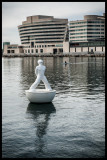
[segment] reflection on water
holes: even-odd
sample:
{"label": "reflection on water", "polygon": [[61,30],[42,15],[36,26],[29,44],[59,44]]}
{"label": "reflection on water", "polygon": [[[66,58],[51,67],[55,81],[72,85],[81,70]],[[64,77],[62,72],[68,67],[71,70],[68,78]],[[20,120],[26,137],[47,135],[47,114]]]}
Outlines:
{"label": "reflection on water", "polygon": [[30,114],[31,114],[31,118],[33,119],[35,123],[34,122],[35,126],[34,126],[36,129],[36,133],[35,148],[36,156],[40,156],[42,154],[43,150],[44,146],[45,148],[45,143],[43,137],[47,132],[48,124],[49,124],[50,116],[51,114],[56,112],[56,110],[53,104],[54,103],[40,104],[29,103],[27,109],[27,113]]}
{"label": "reflection on water", "polygon": [[[45,74],[48,80],[51,85],[51,87],[57,91],[57,93],[62,93],[62,86],[63,88],[63,92],[70,91],[70,89],[77,88],[82,87],[80,86],[85,86],[90,93],[90,87],[93,88],[99,87],[101,85],[105,83],[105,66],[104,59],[98,58],[84,57],[62,57],[64,58],[56,57],[58,58],[52,57],[47,57],[49,58],[43,57],[42,59],[44,60],[44,64],[46,67],[46,72]],[[34,71],[36,66],[38,65],[37,62],[39,58],[30,57],[26,57],[22,59],[21,74],[21,78],[20,82],[24,90],[28,89],[35,80],[36,78],[35,72]],[[43,83],[39,83],[41,84],[37,87],[40,88],[44,88],[44,84]],[[65,60],[68,62],[70,63],[66,65],[62,62],[65,62]]]}
{"label": "reflection on water", "polygon": [[[101,158],[105,156],[105,97],[105,58],[99,57],[26,57],[22,58],[3,58],[2,69],[2,154],[3,158],[37,158],[35,157],[44,158],[52,158],[56,157],[61,158]],[[36,77],[35,72],[35,67],[38,65],[37,62],[39,58],[43,59],[46,70],[45,74],[52,88],[56,90],[56,95],[52,102],[48,104],[36,104],[30,103],[26,97],[25,92],[31,85],[35,81]],[[37,88],[44,88],[43,82]],[[64,63],[66,61],[70,63],[66,65]]]}

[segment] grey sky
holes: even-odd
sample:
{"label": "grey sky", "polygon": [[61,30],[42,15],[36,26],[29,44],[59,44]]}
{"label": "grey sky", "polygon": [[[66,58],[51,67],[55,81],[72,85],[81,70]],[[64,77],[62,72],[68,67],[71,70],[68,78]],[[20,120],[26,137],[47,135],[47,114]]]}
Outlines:
{"label": "grey sky", "polygon": [[22,21],[25,21],[27,16],[38,15],[46,15],[53,16],[56,18],[68,18],[69,21],[83,19],[85,14],[86,15],[91,14],[91,15],[95,14],[96,15],[103,15],[101,14],[105,13],[105,2],[2,2],[2,42],[9,41],[13,44],[21,44],[17,26],[22,24]]}

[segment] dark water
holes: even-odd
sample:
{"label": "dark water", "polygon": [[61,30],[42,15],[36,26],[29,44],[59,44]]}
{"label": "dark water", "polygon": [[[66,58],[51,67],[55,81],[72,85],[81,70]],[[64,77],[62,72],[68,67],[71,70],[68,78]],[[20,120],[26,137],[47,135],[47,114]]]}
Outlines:
{"label": "dark water", "polygon": [[[52,88],[56,90],[56,95],[52,103],[46,104],[33,104],[29,102],[25,95],[25,90],[29,89],[30,85],[34,82],[36,77],[34,72],[35,66],[36,68],[38,58],[28,57],[23,58],[3,58],[2,61],[2,157],[5,158],[62,158],[105,158],[105,58],[100,58],[89,57],[79,58],[80,57],[72,58],[60,58],[62,57],[57,58],[47,57],[42,58],[47,69],[45,74]],[[63,63],[65,60],[71,64],[64,65]],[[39,86],[39,88],[44,88],[43,82]]]}

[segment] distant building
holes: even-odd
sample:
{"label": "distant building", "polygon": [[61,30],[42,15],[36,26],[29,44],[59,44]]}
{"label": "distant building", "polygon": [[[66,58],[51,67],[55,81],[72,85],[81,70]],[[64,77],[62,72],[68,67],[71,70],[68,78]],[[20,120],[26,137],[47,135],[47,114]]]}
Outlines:
{"label": "distant building", "polygon": [[11,44],[10,46],[10,42],[4,42],[3,45],[3,53],[6,54],[17,54],[21,53],[30,54],[43,54],[47,53],[51,54],[62,53],[60,54],[67,53],[74,53],[74,54],[79,52],[82,53],[98,52],[105,53],[105,14],[102,15],[104,16],[92,15],[86,15],[84,16],[84,20],[70,21],[68,24],[68,19],[63,19],[55,18],[52,16],[36,15],[27,17],[26,21],[23,21],[21,25],[18,26],[19,33],[21,42],[21,45],[15,44]]}
{"label": "distant building", "polygon": [[54,54],[59,52],[63,52],[63,42],[69,41],[68,26],[68,19],[62,19],[54,18],[53,16],[49,16],[38,15],[34,16],[27,17],[27,20],[23,22],[22,21],[22,25],[19,25],[18,28],[20,36],[21,42],[22,46],[23,44],[24,53],[52,53]]}
{"label": "distant building", "polygon": [[84,20],[70,21],[69,24],[69,41],[70,51],[71,53],[80,52],[92,52],[90,51],[97,52],[105,52],[105,14],[102,15],[104,16],[92,15],[86,15],[84,16]]}
{"label": "distant building", "polygon": [[4,51],[4,46],[6,45],[10,45],[10,42],[3,42],[3,53]]}
{"label": "distant building", "polygon": [[104,40],[105,38],[105,14],[102,15],[104,16],[92,15],[86,15],[84,16],[84,20],[70,21],[69,24],[69,41],[72,42],[86,42],[98,40]]}
{"label": "distant building", "polygon": [[3,43],[4,45],[4,49],[3,53],[6,54],[12,54],[10,53],[16,54],[23,53],[23,47],[21,45],[15,44],[10,44],[10,41],[9,43],[5,42]]}

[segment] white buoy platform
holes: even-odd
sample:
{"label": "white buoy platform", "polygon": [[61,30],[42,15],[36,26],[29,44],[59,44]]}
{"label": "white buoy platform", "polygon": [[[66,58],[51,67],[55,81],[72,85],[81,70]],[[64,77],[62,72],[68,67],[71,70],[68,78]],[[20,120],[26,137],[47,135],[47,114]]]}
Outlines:
{"label": "white buoy platform", "polygon": [[55,96],[56,92],[56,90],[52,90],[40,89],[34,89],[30,90],[25,90],[26,96],[30,102],[35,103],[48,103],[52,101]]}

